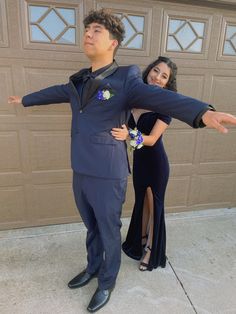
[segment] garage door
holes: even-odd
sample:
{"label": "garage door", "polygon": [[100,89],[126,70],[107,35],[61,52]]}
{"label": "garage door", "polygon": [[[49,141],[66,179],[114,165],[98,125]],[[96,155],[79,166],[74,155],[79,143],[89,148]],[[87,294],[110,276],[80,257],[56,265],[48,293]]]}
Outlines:
{"label": "garage door", "polygon": [[[195,97],[214,104],[219,111],[223,110],[236,114],[236,13],[234,4],[220,7],[207,0],[205,6],[194,5],[195,1],[186,4],[154,1],[122,1],[40,0],[0,0],[0,152],[0,229],[80,221],[73,198],[71,187],[72,174],[70,167],[70,131],[71,113],[67,104],[28,108],[7,105],[7,95],[16,94],[21,95],[54,84],[66,82],[69,75],[89,64],[82,52],[83,17],[91,8],[112,7],[122,19],[125,25],[127,35],[117,56],[118,63],[123,65],[136,63],[143,68],[159,55],[170,56],[179,66],[178,85],[179,92]],[[173,212],[201,209],[236,206],[236,130],[232,127],[228,135],[220,135],[211,130],[194,130],[179,121],[173,121],[164,138],[171,165],[171,176],[167,192],[166,211]],[[129,216],[132,210],[133,198],[132,182],[130,178],[123,216]]]}

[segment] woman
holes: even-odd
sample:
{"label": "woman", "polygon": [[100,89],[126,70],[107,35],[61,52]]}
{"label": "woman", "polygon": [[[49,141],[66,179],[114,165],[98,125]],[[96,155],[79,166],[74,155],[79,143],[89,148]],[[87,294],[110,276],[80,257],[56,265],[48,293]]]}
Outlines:
{"label": "woman", "polygon": [[[138,129],[142,134],[143,141],[140,146],[140,136],[133,154],[133,181],[135,193],[135,202],[131,220],[126,239],[122,246],[123,251],[130,257],[136,260],[141,260],[139,268],[142,271],[151,270],[160,266],[164,268],[166,265],[166,236],[164,212],[164,200],[166,188],[169,176],[169,164],[162,140],[162,135],[170,123],[171,118],[167,116],[141,109],[134,109],[128,124],[131,129]],[[177,66],[168,58],[164,57],[160,57],[149,65],[143,73],[143,79],[145,83],[174,91],[177,91],[176,82]],[[122,129],[116,128],[112,129],[112,135],[118,140],[122,140],[126,139],[128,132],[126,126],[122,125]],[[143,145],[142,149],[136,149]]]}

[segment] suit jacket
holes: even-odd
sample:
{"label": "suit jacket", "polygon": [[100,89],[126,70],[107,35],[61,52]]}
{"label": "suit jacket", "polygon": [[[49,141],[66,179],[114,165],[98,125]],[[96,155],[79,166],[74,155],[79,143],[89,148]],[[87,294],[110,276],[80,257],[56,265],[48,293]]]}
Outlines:
{"label": "suit jacket", "polygon": [[126,144],[124,141],[119,141],[114,139],[110,132],[113,127],[118,127],[127,122],[132,108],[142,108],[168,115],[185,122],[193,127],[200,127],[196,123],[204,112],[209,109],[209,105],[198,100],[154,86],[144,84],[142,80],[140,70],[137,66],[121,66],[116,68],[106,77],[102,80],[95,82],[95,88],[91,88],[82,104],[80,94],[75,86],[82,84],[81,73],[83,70],[70,77],[68,84],[53,86],[27,95],[23,97],[22,102],[25,107],[36,105],[41,105],[70,102],[72,111],[71,144],[71,157],[72,169],[78,173],[104,178],[121,179],[126,177],[129,172]]}

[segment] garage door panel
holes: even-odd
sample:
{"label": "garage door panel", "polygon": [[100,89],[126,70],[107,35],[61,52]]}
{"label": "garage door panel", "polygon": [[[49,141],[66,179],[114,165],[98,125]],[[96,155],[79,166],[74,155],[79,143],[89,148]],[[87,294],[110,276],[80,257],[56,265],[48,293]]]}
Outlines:
{"label": "garage door panel", "polygon": [[192,164],[194,159],[195,147],[197,133],[193,130],[177,130],[179,131],[169,129],[165,134],[163,138],[166,149],[168,153],[168,157],[171,164]]}
{"label": "garage door panel", "polygon": [[7,29],[8,31],[7,25],[6,8],[6,2],[7,1],[3,0],[0,3],[0,47],[7,47],[8,45],[8,34]]}
{"label": "garage door panel", "polygon": [[[190,182],[191,177],[189,176],[185,176],[183,177],[179,177],[177,178],[171,177],[168,183],[168,187],[166,195],[166,201],[165,203],[167,208],[171,206],[171,211],[178,211],[179,206],[183,211],[183,208],[187,207],[188,197]],[[168,211],[170,211],[169,208]]]}
{"label": "garage door panel", "polygon": [[190,205],[191,205],[209,208],[229,207],[231,205],[231,201],[233,196],[235,183],[235,175],[229,174],[211,174],[213,175],[208,175],[194,176],[192,179],[190,195]]}
{"label": "garage door panel", "polygon": [[[60,84],[67,83],[70,75],[76,71],[74,70],[51,69],[33,68],[24,68],[24,73],[26,89],[26,93],[28,93],[54,85]],[[61,114],[66,115],[70,115],[70,106],[67,104],[56,104],[58,105],[42,106],[35,106],[26,111],[30,115],[38,114],[42,114],[46,115],[48,114],[53,115],[57,115]]]}
{"label": "garage door panel", "polygon": [[60,103],[62,104],[53,104],[41,106],[28,107],[24,112],[26,114],[31,117],[35,115],[40,116],[38,115],[42,116],[42,115],[46,117],[50,116],[59,116],[61,115],[66,116],[70,116],[70,106],[69,108],[68,104],[64,104]]}
{"label": "garage door panel", "polygon": [[13,89],[12,82],[11,67],[8,67],[0,66],[0,97],[1,101],[0,110],[0,117],[3,115],[9,115],[11,116],[16,115],[16,110],[15,106],[11,105],[10,106],[7,102],[8,96],[12,94]]}
{"label": "garage door panel", "polygon": [[32,188],[31,200],[32,204],[32,212],[36,220],[45,221],[45,223],[48,219],[56,217],[58,218],[71,217],[75,217],[78,219],[79,217],[73,197],[72,189],[70,183],[66,183],[60,184],[55,183],[53,184],[33,185]]}
{"label": "garage door panel", "polygon": [[[177,81],[177,83],[178,91],[183,94],[187,96],[194,97],[192,98],[202,99],[203,87],[205,83],[205,77],[202,75],[191,75],[184,73],[186,74],[178,74]],[[188,69],[188,73],[189,71],[191,69]]]}
{"label": "garage door panel", "polygon": [[6,172],[21,172],[22,167],[21,160],[20,145],[18,133],[17,131],[11,131],[7,132],[0,132],[0,152],[1,150],[0,157],[0,171],[1,173]]}
{"label": "garage door panel", "polygon": [[[204,130],[204,136],[202,139],[202,143],[200,159],[200,163],[208,163],[215,162],[219,163],[236,162],[236,128],[230,130],[230,131],[227,135],[223,134],[219,134],[213,130]],[[236,173],[236,167],[231,169]]]}
{"label": "garage door panel", "polygon": [[1,202],[0,211],[1,223],[5,224],[8,223],[21,223],[25,222],[25,218],[27,218],[27,214],[26,210],[27,206],[24,196],[24,187],[22,186],[5,186],[1,187],[0,188],[0,196]]}
{"label": "garage door panel", "polygon": [[31,131],[30,138],[30,155],[32,171],[50,170],[51,171],[55,170],[70,169],[70,154],[69,156],[70,148],[70,133],[68,132],[58,131]]}
{"label": "garage door panel", "polygon": [[61,170],[47,170],[33,171],[30,175],[31,180],[30,178],[32,184],[43,184],[62,183],[70,183],[71,185],[72,179],[72,170],[70,169],[63,169]]}
{"label": "garage door panel", "polygon": [[24,174],[21,172],[4,172],[0,173],[0,187],[12,186],[19,185],[24,185],[26,178],[25,174]]}
{"label": "garage door panel", "polygon": [[175,177],[184,176],[188,176],[195,172],[194,171],[196,166],[191,163],[185,163],[179,164],[171,163],[170,166],[170,176],[174,178]]}
{"label": "garage door panel", "polygon": [[207,129],[202,133],[201,140],[201,146],[199,149],[199,164],[196,169],[196,173],[201,174],[215,174],[213,173],[221,174],[236,173],[236,142],[235,140],[236,136],[236,132],[235,128],[231,128],[229,133],[227,135],[219,134],[212,130]]}
{"label": "garage door panel", "polygon": [[233,73],[229,76],[220,76],[214,75],[213,78],[213,82],[212,91],[211,102],[215,104],[216,104],[217,110],[220,111],[225,111],[229,112],[233,114],[236,114],[236,87],[235,89],[236,83],[236,78],[235,76],[231,76]]}

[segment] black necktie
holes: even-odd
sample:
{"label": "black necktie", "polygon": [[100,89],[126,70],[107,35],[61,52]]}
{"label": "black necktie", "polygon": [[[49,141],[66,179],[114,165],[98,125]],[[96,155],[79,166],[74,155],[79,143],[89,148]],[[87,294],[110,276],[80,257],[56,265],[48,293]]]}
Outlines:
{"label": "black necktie", "polygon": [[99,87],[102,83],[101,80],[99,80],[95,79],[92,73],[85,73],[87,74],[83,75],[83,80],[82,95],[81,100],[82,98],[82,108],[84,108],[87,104],[87,102],[89,99]]}

